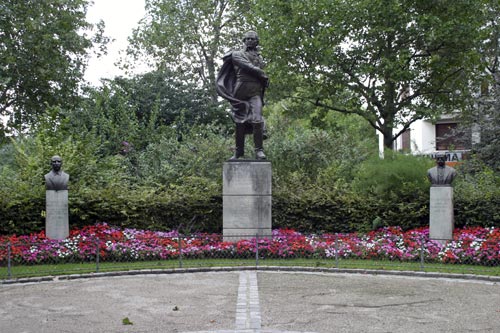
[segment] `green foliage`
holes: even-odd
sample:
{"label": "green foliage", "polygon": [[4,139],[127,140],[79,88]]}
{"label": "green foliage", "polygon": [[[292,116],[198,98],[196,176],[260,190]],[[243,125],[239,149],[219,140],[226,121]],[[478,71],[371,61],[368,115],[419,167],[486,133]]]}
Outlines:
{"label": "green foliage", "polygon": [[[288,184],[295,183],[290,179],[301,179],[297,182],[315,183],[324,184],[330,185],[352,180],[354,166],[366,158],[374,148],[375,134],[366,124],[359,121],[359,117],[349,115],[327,114],[321,120],[321,126],[317,126],[319,122],[319,116],[308,120],[308,115],[315,114],[308,111],[313,107],[309,104],[300,104],[284,100],[268,107],[267,125],[270,137],[265,143],[266,153],[273,164],[273,179],[276,187],[286,189]],[[366,136],[366,131],[373,134]]]}
{"label": "green foliage", "polygon": [[176,128],[165,128],[162,137],[156,142],[151,142],[143,151],[136,154],[136,167],[135,172],[140,183],[147,184],[174,184],[181,185],[189,178],[195,176],[201,180],[221,185],[222,163],[232,154],[231,149],[233,143],[232,138],[227,138],[219,127],[210,125],[199,125],[186,129],[180,141]]}
{"label": "green foliage", "polygon": [[128,188],[119,185],[88,191],[72,196],[70,204],[71,209],[70,224],[77,226],[86,225],[101,221],[120,226],[153,230],[179,230],[186,233],[200,231],[221,232],[222,204],[219,188],[201,178],[185,179],[182,186],[173,185],[153,187],[147,186]]}
{"label": "green foliage", "polygon": [[427,170],[435,164],[427,157],[407,155],[395,152],[391,154],[386,154],[385,158],[381,159],[377,156],[373,156],[360,164],[355,178],[352,185],[354,191],[363,197],[370,197],[373,205],[371,225],[365,224],[364,228],[387,226],[400,226],[405,229],[428,225],[429,183],[427,179]]}
{"label": "green foliage", "polygon": [[77,109],[65,111],[66,120],[63,128],[71,133],[92,132],[101,147],[102,156],[119,153],[124,155],[134,152],[141,152],[151,143],[158,142],[164,135],[171,136],[174,130],[176,139],[181,140],[185,132],[189,132],[192,127],[198,124],[215,124],[225,127],[228,122],[228,114],[212,103],[206,92],[194,85],[181,82],[171,76],[171,73],[158,71],[132,77],[131,79],[119,78],[104,82],[103,86],[98,88],[87,88],[85,92],[87,96]]}
{"label": "green foliage", "polygon": [[[43,175],[50,170],[50,157],[57,154],[63,157],[63,169],[70,174],[70,222],[74,227],[104,221],[119,225],[160,230],[178,229],[219,231],[221,215],[220,180],[222,161],[230,155],[228,144],[216,129],[209,126],[194,127],[184,135],[183,141],[178,142],[176,130],[164,131],[165,137],[157,143],[152,143],[142,152],[131,152],[124,155],[116,154],[102,155],[104,141],[94,131],[84,132],[79,136],[68,136],[64,129],[69,125],[59,124],[48,114],[40,124],[37,135],[12,141],[11,145],[3,147],[2,153],[13,157],[7,158],[0,166],[0,205],[1,218],[0,233],[28,233],[43,229],[45,202],[44,197],[45,191]],[[61,114],[61,110],[54,110],[53,114]]]}
{"label": "green foliage", "polygon": [[[500,47],[500,22],[497,17],[500,17],[500,2],[496,1],[489,1],[489,5],[484,13],[488,24],[483,27],[484,37],[483,42],[480,48],[481,52],[483,68],[477,73],[478,81],[480,82],[481,92],[480,96],[474,96],[470,107],[462,112],[462,122],[475,130],[480,130],[480,142],[473,146],[475,157],[495,170],[500,172],[500,157],[498,153],[500,150]],[[480,86],[476,81],[476,86]]]}
{"label": "green foliage", "polygon": [[11,151],[11,158],[0,163],[0,195],[3,199],[1,208],[2,212],[1,216],[0,233],[11,232],[32,232],[41,228],[43,224],[43,213],[45,209],[45,184],[43,175],[50,171],[50,158],[54,155],[60,155],[63,159],[63,169],[70,174],[70,196],[78,195],[79,191],[86,191],[99,187],[105,187],[110,184],[123,182],[126,177],[123,170],[121,158],[117,156],[100,157],[98,153],[100,146],[93,141],[94,137],[88,133],[83,133],[79,136],[68,136],[66,132],[60,130],[57,116],[63,112],[57,108],[51,108],[41,117],[38,126],[38,133],[34,136],[28,136],[11,140],[11,144],[3,147],[2,151]]}
{"label": "green foliage", "polygon": [[[94,26],[86,22],[86,11],[88,0],[66,0],[22,1],[8,0],[1,3],[0,10],[0,97],[0,115],[8,117],[8,122],[5,128],[0,121],[0,141],[6,132],[23,131],[31,125],[36,124],[38,115],[42,115],[47,105],[73,107],[78,102],[78,85],[82,78],[87,54],[92,47],[94,41],[100,43],[106,42],[102,37],[102,23]],[[97,27],[96,35],[92,38],[87,34]]]}
{"label": "green foliage", "polygon": [[357,230],[357,224],[368,224],[371,218],[370,214],[369,205],[366,201],[360,200],[356,200],[356,197],[349,193],[340,191],[336,188],[331,189],[311,186],[307,188],[302,187],[300,192],[279,192],[273,196],[273,228],[291,228],[306,232],[349,232]]}
{"label": "green foliage", "polygon": [[[1,218],[0,233],[27,233],[43,230],[45,204],[43,175],[49,171],[50,156],[57,153],[63,156],[63,168],[70,176],[70,225],[81,226],[101,221],[105,221],[117,225],[157,230],[181,229],[185,231],[195,231],[199,230],[220,231],[221,211],[220,185],[204,177],[196,176],[192,173],[182,176],[178,174],[175,183],[140,185],[130,183],[133,178],[126,173],[128,169],[126,158],[119,155],[98,158],[97,147],[90,142],[67,140],[58,143],[56,147],[43,146],[40,136],[33,139],[27,138],[20,143],[16,143],[16,165],[3,165],[0,171],[1,196],[0,207]],[[199,161],[190,166],[196,168],[204,163]],[[87,154],[89,149],[94,150],[92,154]],[[218,172],[216,167],[213,173]]]}
{"label": "green foliage", "polygon": [[500,224],[500,215],[498,207],[500,207],[500,175],[496,173],[488,166],[479,160],[473,158],[467,161],[458,168],[459,176],[455,182],[454,189],[454,207],[457,212],[455,215],[455,224],[460,227],[467,226],[476,226],[474,225],[489,227],[493,226],[498,227]]}
{"label": "green foliage", "polygon": [[183,126],[191,126],[195,124],[207,124],[215,122],[224,123],[226,114],[222,109],[217,107],[217,103],[213,103],[209,90],[201,88],[197,85],[181,79],[174,72],[165,69],[151,72],[128,79],[122,78],[117,78],[112,81],[108,82],[109,88],[117,95],[125,97],[128,104],[134,107],[138,121],[142,124],[153,122],[156,127],[163,126],[169,126],[179,121],[182,117]]}
{"label": "green foliage", "polygon": [[146,7],[147,14],[133,34],[128,52],[135,59],[147,57],[152,59],[158,68],[168,68],[176,72],[179,77],[192,82],[200,83],[209,91],[213,101],[217,101],[217,95],[215,89],[216,67],[216,61],[222,58],[224,48],[236,45],[234,39],[238,37],[247,26],[244,14],[248,9],[248,5],[245,1],[233,0],[189,0],[185,1],[169,0],[146,0]]}
{"label": "green foliage", "polygon": [[[56,108],[49,109],[39,123],[37,136],[16,139],[1,148],[0,181],[0,233],[28,233],[43,229],[44,193],[43,175],[48,172],[50,157],[55,154],[63,156],[63,169],[70,174],[70,222],[72,226],[81,226],[101,221],[126,227],[157,230],[177,229],[187,233],[198,231],[220,232],[222,227],[221,171],[223,162],[231,155],[233,140],[222,127],[211,125],[186,126],[180,139],[177,128],[161,127],[156,130],[146,147],[120,154],[107,146],[110,140],[123,140],[127,134],[145,133],[134,117],[127,118],[128,109],[117,104],[111,107],[107,101],[95,104],[96,123],[78,135],[72,117],[60,123],[58,115],[66,113]],[[273,228],[284,227],[311,232],[339,232],[366,231],[383,226],[400,226],[405,229],[428,225],[428,186],[426,170],[434,164],[427,158],[393,154],[382,160],[369,154],[374,148],[371,137],[361,140],[358,133],[350,135],[359,123],[357,119],[333,119],[323,122],[322,128],[315,126],[307,119],[288,117],[289,110],[277,104],[269,107],[268,123],[270,135],[264,146],[273,165]],[[500,226],[498,212],[498,175],[483,165],[470,162],[459,169],[455,192],[456,226],[473,225]],[[109,119],[114,119],[121,124],[115,129]],[[119,126],[128,129],[126,134]]]}
{"label": "green foliage", "polygon": [[[481,37],[480,28],[486,24],[482,12],[485,8],[485,1],[473,2],[466,0],[450,1],[350,0],[255,0],[255,22],[261,35],[264,55],[270,60],[268,72],[275,87],[274,92],[303,99],[329,110],[358,114],[384,135],[384,145],[391,150],[393,140],[413,122],[424,117],[435,117],[445,110],[451,110],[464,103],[461,97],[468,97],[463,92],[469,88],[468,83],[479,64],[478,46]],[[398,124],[402,131],[393,133]]]}
{"label": "green foliage", "polygon": [[[184,126],[181,138],[176,127],[159,127],[149,134],[139,125],[134,113],[127,119],[128,110],[121,99],[116,105],[106,100],[86,109],[81,124],[87,124],[94,109],[97,121],[89,129],[78,132],[76,119],[68,118],[60,122],[59,115],[66,113],[58,108],[50,108],[40,120],[36,135],[16,139],[0,149],[0,233],[27,233],[42,230],[44,221],[44,174],[48,172],[50,156],[57,154],[63,157],[63,169],[70,174],[70,225],[81,226],[101,221],[121,226],[155,230],[180,230],[187,233],[198,231],[220,232],[222,227],[221,175],[223,162],[230,156],[233,139],[223,127],[212,125]],[[289,110],[277,104],[269,107],[268,125],[271,136],[264,145],[273,166],[273,228],[284,227],[311,232],[339,232],[366,231],[383,226],[400,226],[405,229],[428,225],[428,186],[426,170],[434,164],[427,158],[393,154],[382,160],[369,154],[375,149],[369,135],[364,141],[361,134],[350,134],[359,124],[358,119],[333,119],[312,125],[309,119],[288,117]],[[472,159],[460,168],[455,190],[456,225],[499,226],[498,203],[498,173]],[[119,154],[108,142],[132,138],[135,132],[150,135],[144,148]],[[115,129],[112,119],[120,124]]]}
{"label": "green foliage", "polygon": [[381,159],[377,156],[373,156],[362,163],[359,167],[353,185],[354,190],[362,194],[371,195],[384,199],[396,199],[403,195],[415,198],[421,196],[423,192],[428,190],[429,184],[427,177],[427,170],[435,164],[432,160],[427,157],[408,155],[395,152],[391,154],[386,154],[385,158]]}
{"label": "green foliage", "polygon": [[426,171],[434,163],[427,158],[408,156],[396,153],[383,160],[376,156],[360,161],[359,165],[350,163],[351,169],[349,175],[355,179],[341,178],[341,173],[329,175],[329,169],[323,169],[319,181],[305,183],[297,182],[292,178],[287,181],[287,190],[278,192],[273,199],[273,223],[280,226],[289,227],[312,232],[338,232],[369,231],[376,227],[389,226],[400,226],[405,229],[428,225],[428,192],[429,184],[426,178]]}
{"label": "green foliage", "polygon": [[[424,186],[412,186],[399,188],[393,187],[407,182],[389,175],[378,178],[382,182],[386,180],[392,182],[394,186],[371,186],[353,191],[345,187],[298,183],[297,185],[293,178],[288,185],[289,192],[283,191],[273,194],[273,227],[282,227],[311,232],[341,232],[368,231],[385,226],[399,226],[406,230],[419,227],[426,227],[429,223],[429,184],[424,180]],[[454,198],[455,218],[455,227],[476,226],[493,227],[500,228],[500,215],[497,210],[500,204],[498,189],[498,175],[494,176],[488,170],[477,176],[477,183],[471,182],[470,175],[466,181],[462,172],[456,181]],[[377,194],[382,187],[386,189]]]}
{"label": "green foliage", "polygon": [[384,226],[401,226],[404,230],[428,225],[428,195],[416,196],[410,200],[406,198],[399,198],[391,200],[380,198],[363,193],[354,192],[346,188],[308,185],[310,186],[303,186],[295,192],[280,192],[273,195],[273,227],[282,227],[311,232],[342,232],[367,231]]}
{"label": "green foliage", "polygon": [[122,319],[122,324],[125,325],[133,325],[133,322],[130,321],[128,317],[126,317]]}
{"label": "green foliage", "polygon": [[124,142],[139,146],[144,140],[151,139],[150,132],[144,129],[139,122],[136,116],[136,108],[128,102],[128,96],[105,85],[100,88],[93,88],[87,89],[88,96],[77,109],[63,111],[66,117],[60,129],[78,137],[83,133],[88,133],[95,140],[93,144],[99,147],[98,153],[102,156],[107,156],[117,154],[123,149]]}

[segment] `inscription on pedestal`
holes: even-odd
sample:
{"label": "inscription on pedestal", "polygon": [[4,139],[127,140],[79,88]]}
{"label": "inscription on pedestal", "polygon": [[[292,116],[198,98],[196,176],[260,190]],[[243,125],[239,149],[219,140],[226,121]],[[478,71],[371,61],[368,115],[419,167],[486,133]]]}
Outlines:
{"label": "inscription on pedestal", "polygon": [[270,162],[225,162],[223,168],[223,195],[271,195],[271,183],[272,179],[271,164]]}
{"label": "inscription on pedestal", "polygon": [[454,226],[453,199],[453,188],[449,186],[436,187],[434,186],[430,188],[430,209],[429,213],[430,223],[430,238],[437,240],[443,243],[447,240],[451,240],[452,238]]}
{"label": "inscription on pedestal", "polygon": [[271,182],[272,175],[270,162],[236,161],[238,162],[225,162],[223,168],[223,233],[225,241],[236,241],[240,239],[246,239],[258,236],[271,236],[272,205]]}
{"label": "inscription on pedestal", "polygon": [[69,235],[69,223],[68,200],[68,190],[46,190],[46,236],[50,239],[66,239]]}

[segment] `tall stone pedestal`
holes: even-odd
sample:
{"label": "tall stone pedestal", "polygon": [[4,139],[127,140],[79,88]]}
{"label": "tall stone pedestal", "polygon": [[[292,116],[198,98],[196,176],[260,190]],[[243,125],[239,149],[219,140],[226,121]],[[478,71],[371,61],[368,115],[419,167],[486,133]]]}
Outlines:
{"label": "tall stone pedestal", "polygon": [[66,239],[69,235],[69,223],[68,200],[68,190],[46,190],[46,237],[50,239]]}
{"label": "tall stone pedestal", "polygon": [[271,212],[272,202],[271,182],[272,178],[272,172],[271,163],[266,161],[252,161],[238,160],[223,163],[223,231],[224,241],[234,241],[256,237],[264,237],[272,235],[272,216]]}
{"label": "tall stone pedestal", "polygon": [[430,189],[430,209],[429,213],[430,221],[430,238],[438,241],[443,244],[448,240],[452,239],[454,224],[453,197],[453,187],[449,186],[432,186]]}

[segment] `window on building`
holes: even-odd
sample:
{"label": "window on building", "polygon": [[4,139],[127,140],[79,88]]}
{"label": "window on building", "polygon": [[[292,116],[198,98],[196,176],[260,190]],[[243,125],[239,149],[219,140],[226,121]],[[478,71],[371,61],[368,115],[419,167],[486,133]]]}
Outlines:
{"label": "window on building", "polygon": [[402,147],[400,148],[404,151],[411,151],[411,136],[410,129],[407,129],[406,131],[401,134]]}
{"label": "window on building", "polygon": [[457,123],[445,123],[441,124],[436,124],[436,150],[465,150],[471,148],[471,136],[470,131],[466,131],[459,129]]}

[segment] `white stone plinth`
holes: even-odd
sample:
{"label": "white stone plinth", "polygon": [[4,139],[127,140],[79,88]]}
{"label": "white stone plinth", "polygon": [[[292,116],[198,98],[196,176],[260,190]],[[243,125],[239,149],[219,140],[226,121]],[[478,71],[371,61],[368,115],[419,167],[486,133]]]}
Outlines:
{"label": "white stone plinth", "polygon": [[452,239],[454,224],[453,197],[453,188],[450,186],[432,186],[430,189],[430,209],[429,213],[430,227],[429,234],[430,232],[430,238],[438,241],[443,244],[448,240]]}
{"label": "white stone plinth", "polygon": [[69,235],[69,223],[68,200],[68,190],[46,190],[46,237],[50,239],[66,239]]}
{"label": "white stone plinth", "polygon": [[272,192],[271,188],[272,176],[271,162],[251,161],[238,160],[240,161],[225,162],[223,166],[223,231],[224,241],[233,241],[257,237],[267,237],[271,236],[272,222]]}

